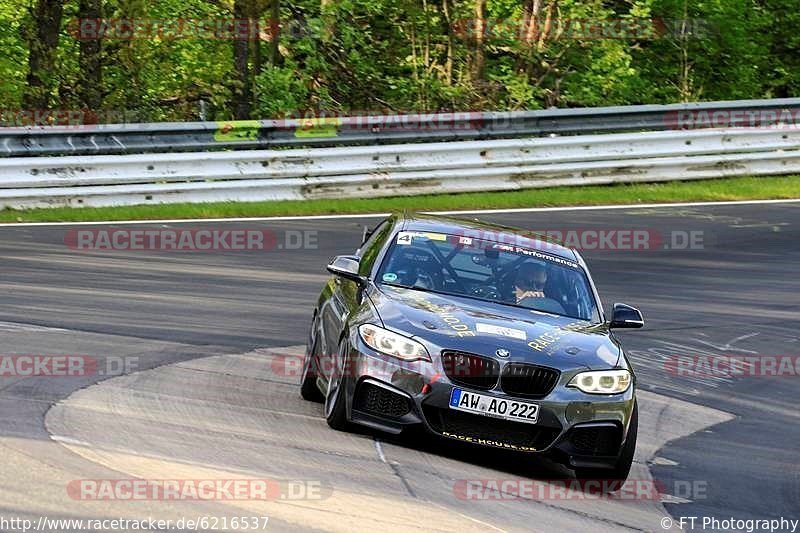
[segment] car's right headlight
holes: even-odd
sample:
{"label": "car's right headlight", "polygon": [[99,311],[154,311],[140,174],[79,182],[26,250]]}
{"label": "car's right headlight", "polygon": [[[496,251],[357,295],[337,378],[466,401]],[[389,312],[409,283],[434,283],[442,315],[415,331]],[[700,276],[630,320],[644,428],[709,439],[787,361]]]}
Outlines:
{"label": "car's right headlight", "polygon": [[381,353],[407,361],[412,361],[421,360],[430,361],[430,357],[425,347],[417,341],[396,333],[371,324],[362,324],[359,328],[359,333],[363,341],[371,348]]}
{"label": "car's right headlight", "polygon": [[574,376],[567,385],[569,387],[575,387],[588,394],[616,394],[624,392],[630,387],[631,381],[631,373],[627,370],[605,370],[601,371],[592,371],[582,372]]}

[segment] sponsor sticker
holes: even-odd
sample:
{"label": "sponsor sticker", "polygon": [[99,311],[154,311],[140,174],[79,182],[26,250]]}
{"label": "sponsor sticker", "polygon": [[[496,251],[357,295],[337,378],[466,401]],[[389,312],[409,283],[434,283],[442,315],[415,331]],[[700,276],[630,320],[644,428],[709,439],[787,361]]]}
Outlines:
{"label": "sponsor sticker", "polygon": [[557,256],[543,253],[518,246],[506,244],[494,244],[491,248],[501,251],[541,259],[559,264],[570,267],[571,268],[578,269],[581,267],[576,263]]}
{"label": "sponsor sticker", "polygon": [[491,439],[487,439],[451,433],[443,430],[442,436],[474,444],[524,452],[534,452],[538,450],[535,447],[521,446],[501,441]]}
{"label": "sponsor sticker", "polygon": [[460,311],[457,307],[450,305],[438,305],[418,295],[411,296],[422,308],[435,314],[451,329],[460,337],[475,337],[477,332],[470,330],[469,325],[463,323],[463,321],[454,314]]}
{"label": "sponsor sticker", "polygon": [[546,348],[559,342],[564,337],[572,333],[582,331],[587,329],[587,322],[575,321],[559,327],[554,328],[541,334],[528,343],[528,347],[540,352],[547,352]]}
{"label": "sponsor sticker", "polygon": [[477,332],[507,337],[525,341],[526,339],[526,332],[523,330],[482,323],[476,323],[476,328]]}
{"label": "sponsor sticker", "polygon": [[382,276],[382,280],[386,282],[393,282],[397,280],[398,278],[397,274],[393,273],[386,273]]}
{"label": "sponsor sticker", "polygon": [[447,241],[447,235],[438,233],[422,232],[413,232],[403,231],[399,232],[396,240],[397,244],[406,245],[411,244],[414,238],[421,238],[438,241]]}

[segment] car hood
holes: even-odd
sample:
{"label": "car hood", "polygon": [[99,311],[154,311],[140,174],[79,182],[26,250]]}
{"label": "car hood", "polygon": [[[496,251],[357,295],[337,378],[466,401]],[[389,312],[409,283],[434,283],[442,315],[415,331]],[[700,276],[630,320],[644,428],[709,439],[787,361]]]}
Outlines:
{"label": "car hood", "polygon": [[[382,285],[373,289],[369,295],[385,327],[423,342],[433,354],[445,349],[457,350],[485,355],[502,360],[533,363],[560,369],[606,369],[617,365],[621,352],[605,324],[593,324],[589,322],[476,299],[386,285]],[[497,350],[507,350],[510,354],[502,358],[497,355]]]}

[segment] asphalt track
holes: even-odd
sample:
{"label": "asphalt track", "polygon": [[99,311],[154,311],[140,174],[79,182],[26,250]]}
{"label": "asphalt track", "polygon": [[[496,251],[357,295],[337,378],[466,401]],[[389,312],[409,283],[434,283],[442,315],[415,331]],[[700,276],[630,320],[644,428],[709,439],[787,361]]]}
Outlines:
{"label": "asphalt track", "polygon": [[[672,356],[751,354],[800,356],[799,325],[800,203],[489,214],[482,218],[536,230],[644,229],[667,238],[699,231],[704,243],[694,249],[584,250],[606,307],[619,300],[642,308],[648,324],[644,330],[623,334],[643,392],[640,443],[632,477],[647,481],[651,473],[668,494],[662,500],[599,500],[553,497],[542,500],[476,501],[461,499],[455,487],[463,479],[563,479],[569,474],[553,464],[428,440],[390,439],[374,433],[343,434],[327,429],[318,405],[300,401],[295,375],[274,361],[299,352],[328,258],[355,249],[367,218],[284,221],[188,223],[180,227],[268,229],[282,239],[287,233],[315,231],[316,246],[260,252],[85,252],[65,246],[66,225],[0,228],[1,354],[82,354],[101,360],[100,369],[129,364],[123,376],[91,374],[79,377],[0,377],[0,448],[4,457],[0,485],[0,517],[40,518],[179,518],[203,516],[270,516],[269,530],[351,530],[356,529],[661,531],[661,518],[687,516],[752,519],[800,518],[800,472],[798,465],[800,377],[704,378],[673,375],[667,363]],[[303,480],[319,483],[321,498],[268,501],[85,501],[73,499],[67,489],[76,479],[172,479],[269,478],[286,484]]]}

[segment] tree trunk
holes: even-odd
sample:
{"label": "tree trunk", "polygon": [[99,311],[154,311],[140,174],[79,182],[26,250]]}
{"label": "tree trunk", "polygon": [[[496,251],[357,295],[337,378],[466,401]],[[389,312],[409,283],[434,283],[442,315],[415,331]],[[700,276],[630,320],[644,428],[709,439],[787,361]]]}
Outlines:
{"label": "tree trunk", "polygon": [[320,9],[322,16],[324,25],[322,35],[323,42],[330,42],[333,38],[335,30],[335,21],[328,12],[333,4],[333,0],[320,0]]}
{"label": "tree trunk", "polygon": [[274,66],[278,64],[280,51],[279,51],[281,23],[280,18],[280,0],[272,0],[271,4],[270,27],[270,34],[271,38],[269,60],[270,64]]}
{"label": "tree trunk", "polygon": [[475,21],[473,28],[475,39],[474,58],[473,62],[472,75],[474,82],[482,82],[484,78],[485,62],[486,58],[484,49],[486,33],[486,0],[476,0],[475,5]]}
{"label": "tree trunk", "polygon": [[252,76],[253,80],[260,75],[263,69],[263,57],[262,50],[261,35],[263,28],[263,24],[258,16],[254,15],[250,21],[252,30],[252,38],[248,41],[251,46],[251,52],[253,60]]}
{"label": "tree trunk", "polygon": [[453,24],[454,22],[451,15],[451,9],[449,5],[449,0],[443,0],[442,7],[443,16],[446,27],[447,43],[445,67],[446,86],[453,86],[454,45],[454,31]]}
{"label": "tree trunk", "polygon": [[687,27],[688,15],[688,0],[684,0],[682,18],[679,39],[679,44],[681,55],[680,59],[679,90],[681,102],[688,102],[692,100],[693,92],[691,73],[692,64],[689,55],[689,31]]}
{"label": "tree trunk", "polygon": [[29,51],[27,81],[27,87],[24,97],[24,106],[29,109],[48,109],[49,101],[54,88],[53,78],[54,66],[63,12],[63,0],[38,0],[35,7],[31,13],[34,27],[27,33]]}
{"label": "tree trunk", "polygon": [[530,74],[530,68],[533,57],[534,50],[540,34],[540,21],[542,5],[541,0],[524,0],[523,8],[524,14],[523,23],[520,29],[520,34],[521,48],[516,63],[516,70],[521,73],[524,72]]}
{"label": "tree trunk", "polygon": [[530,49],[538,39],[540,31],[541,0],[532,0],[527,3],[526,7],[528,24],[525,33],[524,41],[526,48]]}
{"label": "tree trunk", "polygon": [[549,39],[552,33],[553,19],[553,14],[557,4],[558,0],[552,0],[547,7],[544,24],[539,36],[537,43],[537,51],[543,51],[547,40]]}
{"label": "tree trunk", "polygon": [[[82,106],[96,112],[102,106],[102,80],[101,41],[99,37],[80,40],[79,47],[79,72],[78,95]],[[100,20],[102,16],[101,11],[101,0],[80,0],[78,20]]]}
{"label": "tree trunk", "polygon": [[[250,118],[252,102],[252,83],[249,66],[249,42],[252,22],[248,16],[250,11],[247,7],[247,0],[234,0],[234,19],[238,29],[235,33],[233,44],[234,79],[233,98],[234,119],[241,120]],[[244,24],[248,24],[245,30]]]}

